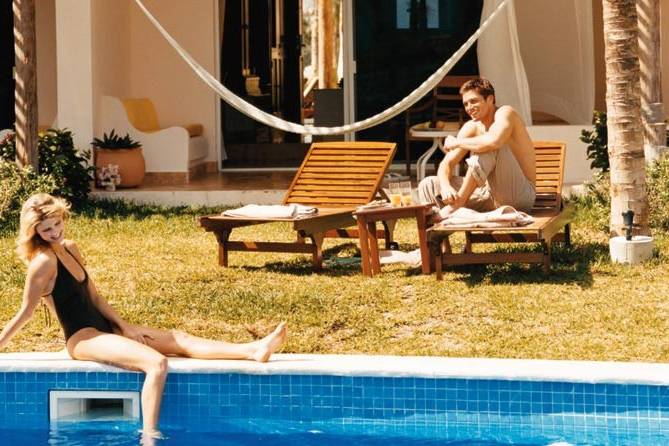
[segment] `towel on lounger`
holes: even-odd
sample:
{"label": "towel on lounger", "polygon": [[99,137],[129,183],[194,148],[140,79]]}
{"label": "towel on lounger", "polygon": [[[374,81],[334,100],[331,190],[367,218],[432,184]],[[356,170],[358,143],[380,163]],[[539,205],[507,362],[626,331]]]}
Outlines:
{"label": "towel on lounger", "polygon": [[379,253],[380,264],[384,264],[401,263],[408,264],[416,267],[421,265],[422,261],[421,256],[420,249],[413,250],[415,251],[406,252],[395,250],[380,250]]}
{"label": "towel on lounger", "polygon": [[295,218],[301,216],[315,215],[319,212],[316,208],[298,204],[280,205],[263,205],[249,204],[240,208],[224,211],[222,215],[230,217],[251,218]]}
{"label": "towel on lounger", "polygon": [[486,228],[509,227],[525,226],[534,222],[534,218],[524,212],[518,211],[510,206],[502,206],[492,211],[486,212],[479,212],[466,208],[460,208],[443,216],[444,218],[438,225],[442,227],[455,226],[465,226],[475,228]]}

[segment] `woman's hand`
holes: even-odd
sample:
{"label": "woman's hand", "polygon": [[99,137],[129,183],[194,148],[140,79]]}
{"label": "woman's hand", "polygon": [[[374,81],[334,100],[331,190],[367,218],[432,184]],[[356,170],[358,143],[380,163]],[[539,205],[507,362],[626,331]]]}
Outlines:
{"label": "woman's hand", "polygon": [[123,336],[130,339],[134,340],[143,344],[148,344],[148,340],[152,340],[154,339],[148,332],[143,329],[143,327],[130,324],[125,324],[120,328]]}

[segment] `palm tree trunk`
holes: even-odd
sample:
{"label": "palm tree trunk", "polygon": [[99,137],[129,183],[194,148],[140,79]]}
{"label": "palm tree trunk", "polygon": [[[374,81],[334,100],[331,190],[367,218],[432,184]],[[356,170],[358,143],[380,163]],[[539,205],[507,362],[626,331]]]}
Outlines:
{"label": "palm tree trunk", "polygon": [[17,163],[21,166],[32,166],[36,171],[38,167],[37,135],[38,119],[36,73],[35,8],[34,0],[13,0],[16,79],[15,86],[15,99]]}
{"label": "palm tree trunk", "polygon": [[662,99],[660,35],[660,7],[659,0],[637,0],[637,7],[639,34],[639,53],[641,76],[641,97],[642,117],[644,129],[644,150],[646,163],[657,161],[666,147],[666,124],[664,120],[664,115]]}
{"label": "palm tree trunk", "polygon": [[608,121],[608,146],[610,162],[611,186],[611,212],[610,229],[611,235],[624,235],[622,212],[629,210],[635,211],[635,224],[638,228],[636,233],[648,234],[648,204],[646,195],[643,141],[643,132],[640,109],[640,72],[638,55],[639,51],[636,0],[603,0],[603,12],[607,91],[606,98]]}

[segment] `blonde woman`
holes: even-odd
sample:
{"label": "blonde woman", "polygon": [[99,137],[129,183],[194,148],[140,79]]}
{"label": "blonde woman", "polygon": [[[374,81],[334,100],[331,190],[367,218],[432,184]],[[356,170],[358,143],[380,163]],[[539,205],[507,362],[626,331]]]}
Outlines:
{"label": "blonde woman", "polygon": [[69,205],[65,200],[46,194],[35,194],[25,202],[21,211],[17,252],[28,268],[21,307],[0,333],[0,349],[4,348],[10,340],[31,318],[40,301],[44,301],[51,311],[57,315],[64,332],[67,350],[73,359],[104,362],[127,369],[143,371],[146,375],[142,390],[143,434],[156,434],[162,393],[167,373],[167,355],[206,359],[246,359],[264,362],[283,344],[286,336],[285,324],[281,323],[271,334],[255,342],[236,344],[199,338],[180,331],[155,329],[128,323],[101,297],[84,267],[83,258],[75,243],[64,238],[66,221],[69,215]]}

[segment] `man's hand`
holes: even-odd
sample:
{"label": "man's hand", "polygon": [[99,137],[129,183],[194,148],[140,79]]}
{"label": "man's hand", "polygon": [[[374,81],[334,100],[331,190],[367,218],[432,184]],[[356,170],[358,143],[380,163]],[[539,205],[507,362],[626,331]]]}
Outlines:
{"label": "man's hand", "polygon": [[454,203],[457,199],[458,195],[458,191],[449,184],[441,185],[441,194],[442,200],[446,205],[450,205]]}
{"label": "man's hand", "polygon": [[444,150],[446,151],[450,151],[455,149],[458,148],[458,142],[457,138],[452,135],[450,135],[445,138],[444,143]]}

